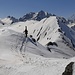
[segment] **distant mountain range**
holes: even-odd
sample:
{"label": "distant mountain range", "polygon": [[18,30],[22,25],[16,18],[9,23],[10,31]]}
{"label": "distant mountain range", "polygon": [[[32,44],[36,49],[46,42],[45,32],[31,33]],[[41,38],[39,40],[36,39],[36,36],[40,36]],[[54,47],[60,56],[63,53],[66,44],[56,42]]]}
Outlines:
{"label": "distant mountain range", "polygon": [[74,14],[68,18],[69,21],[74,22],[75,22],[75,14]]}
{"label": "distant mountain range", "polygon": [[[7,18],[1,19],[0,20],[0,75],[70,75],[75,75],[75,27],[73,22],[71,26],[71,22],[69,25],[67,24],[73,20],[68,20],[63,17],[57,16],[53,14],[50,14],[46,12],[42,11],[41,11],[37,13],[35,13],[31,12],[18,19],[14,18],[15,17],[8,16]],[[25,28],[27,25],[28,35],[29,36],[25,37],[25,33],[23,33],[25,29]],[[70,25],[70,27],[68,26]],[[72,73],[74,74],[71,74]]]}
{"label": "distant mountain range", "polygon": [[35,20],[39,21],[43,19],[43,18],[47,18],[51,16],[53,16],[53,15],[47,12],[45,12],[41,10],[40,12],[34,13],[36,12],[31,12],[27,14],[20,18],[19,17],[19,21],[23,21],[30,20]]}
{"label": "distant mountain range", "polygon": [[26,14],[18,19],[12,16],[7,16],[7,18],[1,19],[0,20],[0,24],[4,25],[7,24],[12,24],[18,22],[24,22],[28,20],[33,20],[40,21],[45,18],[49,18],[51,16],[56,16],[58,20],[63,22],[66,23],[71,23],[75,22],[75,14],[74,14],[67,19],[63,17],[55,15],[56,14],[50,14],[52,13],[44,12],[42,9],[41,11],[34,13],[36,12],[31,12]]}
{"label": "distant mountain range", "polygon": [[[1,19],[0,22],[2,25],[7,24],[12,24],[16,22],[21,22],[22,21],[23,22],[29,20],[35,20],[39,21],[45,18],[47,18],[51,16],[57,16],[54,14],[50,14],[52,13],[45,12],[41,10],[42,11],[36,12],[38,13],[32,12],[28,13],[24,15],[24,16],[19,18],[19,19],[14,18],[16,17],[11,16],[7,16],[7,18]],[[63,22],[67,22],[67,20],[63,17],[58,17],[57,15],[58,20],[59,18],[61,22],[63,19]]]}

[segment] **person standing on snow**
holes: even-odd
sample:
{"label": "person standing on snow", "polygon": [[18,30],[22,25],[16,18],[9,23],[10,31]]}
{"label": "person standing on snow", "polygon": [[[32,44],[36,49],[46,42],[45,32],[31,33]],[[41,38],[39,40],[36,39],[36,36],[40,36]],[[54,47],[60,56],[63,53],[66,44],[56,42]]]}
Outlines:
{"label": "person standing on snow", "polygon": [[26,38],[28,33],[27,26],[25,26],[25,27],[25,31],[24,31]]}

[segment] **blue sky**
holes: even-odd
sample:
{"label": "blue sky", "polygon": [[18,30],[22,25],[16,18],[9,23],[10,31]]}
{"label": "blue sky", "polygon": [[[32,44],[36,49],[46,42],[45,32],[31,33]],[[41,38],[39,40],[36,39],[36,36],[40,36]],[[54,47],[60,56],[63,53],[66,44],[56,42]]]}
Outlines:
{"label": "blue sky", "polygon": [[75,0],[0,0],[0,18],[3,18],[9,16],[7,15],[14,16],[17,18],[18,18],[29,12],[37,12],[41,10],[47,11],[47,12],[55,14],[59,16],[63,16],[67,18],[68,17],[75,13]]}

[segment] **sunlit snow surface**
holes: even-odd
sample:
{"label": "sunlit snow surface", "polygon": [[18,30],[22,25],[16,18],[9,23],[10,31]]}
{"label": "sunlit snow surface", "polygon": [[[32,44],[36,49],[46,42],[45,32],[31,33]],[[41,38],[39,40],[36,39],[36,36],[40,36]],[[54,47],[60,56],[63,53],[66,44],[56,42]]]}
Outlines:
{"label": "sunlit snow surface", "polygon": [[[40,21],[36,21],[30,20],[31,21],[21,22],[15,23],[11,25],[2,26],[2,28],[0,25],[0,75],[62,75],[62,74],[64,71],[67,64],[68,64],[75,59],[73,56],[75,56],[75,52],[71,42],[71,39],[74,43],[75,39],[75,32],[67,26],[61,23],[59,25],[56,17],[49,17],[51,18],[46,18]],[[58,46],[49,46],[49,47],[51,51],[48,50],[46,46],[47,43],[51,41],[52,42],[56,42]],[[28,28],[28,38],[26,38],[23,32],[25,28],[26,25]],[[40,37],[39,41],[34,42],[30,36],[29,38],[29,35],[33,35],[33,38],[38,39],[38,37]],[[60,28],[62,28],[62,33],[58,32],[59,27]],[[65,33],[67,35],[64,35],[64,31]],[[63,36],[65,40],[62,39]],[[68,44],[68,45],[66,44],[67,42]],[[65,31],[64,29],[65,27]],[[71,58],[72,57],[74,58]],[[68,58],[70,59],[67,59]]]}

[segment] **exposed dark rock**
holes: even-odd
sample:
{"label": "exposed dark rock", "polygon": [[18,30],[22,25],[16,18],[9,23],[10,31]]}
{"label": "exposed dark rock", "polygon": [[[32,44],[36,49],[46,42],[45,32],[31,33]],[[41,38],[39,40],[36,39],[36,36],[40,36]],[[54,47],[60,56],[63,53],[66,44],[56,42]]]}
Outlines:
{"label": "exposed dark rock", "polygon": [[53,42],[53,45],[58,46],[56,42]]}
{"label": "exposed dark rock", "polygon": [[33,38],[31,39],[35,42],[37,41]]}
{"label": "exposed dark rock", "polygon": [[40,38],[40,35],[37,39],[38,42]]}
{"label": "exposed dark rock", "polygon": [[19,18],[19,21],[24,21],[31,20],[35,20],[39,21],[43,19],[43,18],[47,18],[51,16],[52,16],[52,14],[45,12],[41,10],[42,11],[37,12],[39,13],[31,12],[26,14],[22,17]]}
{"label": "exposed dark rock", "polygon": [[12,16],[11,16],[6,17],[11,19],[9,20],[12,20],[11,24],[12,24],[19,21],[19,20]]}
{"label": "exposed dark rock", "polygon": [[48,45],[46,46],[53,45],[53,44],[54,43],[50,42],[46,44]]}
{"label": "exposed dark rock", "polygon": [[66,67],[65,70],[62,75],[73,75],[73,66],[74,62],[69,63]]}
{"label": "exposed dark rock", "polygon": [[61,29],[57,29],[59,30],[57,31],[62,33],[62,30]]}
{"label": "exposed dark rock", "polygon": [[34,36],[30,35],[31,38]]}
{"label": "exposed dark rock", "polygon": [[46,46],[48,46],[52,45],[53,47],[53,45],[58,46],[56,42],[50,42],[46,44],[48,45]]}
{"label": "exposed dark rock", "polygon": [[60,23],[67,23],[65,24],[70,23],[63,17],[56,16],[58,17],[56,17],[58,21],[58,25]]}
{"label": "exposed dark rock", "polygon": [[48,47],[47,46],[47,50],[51,52],[50,48]]}

